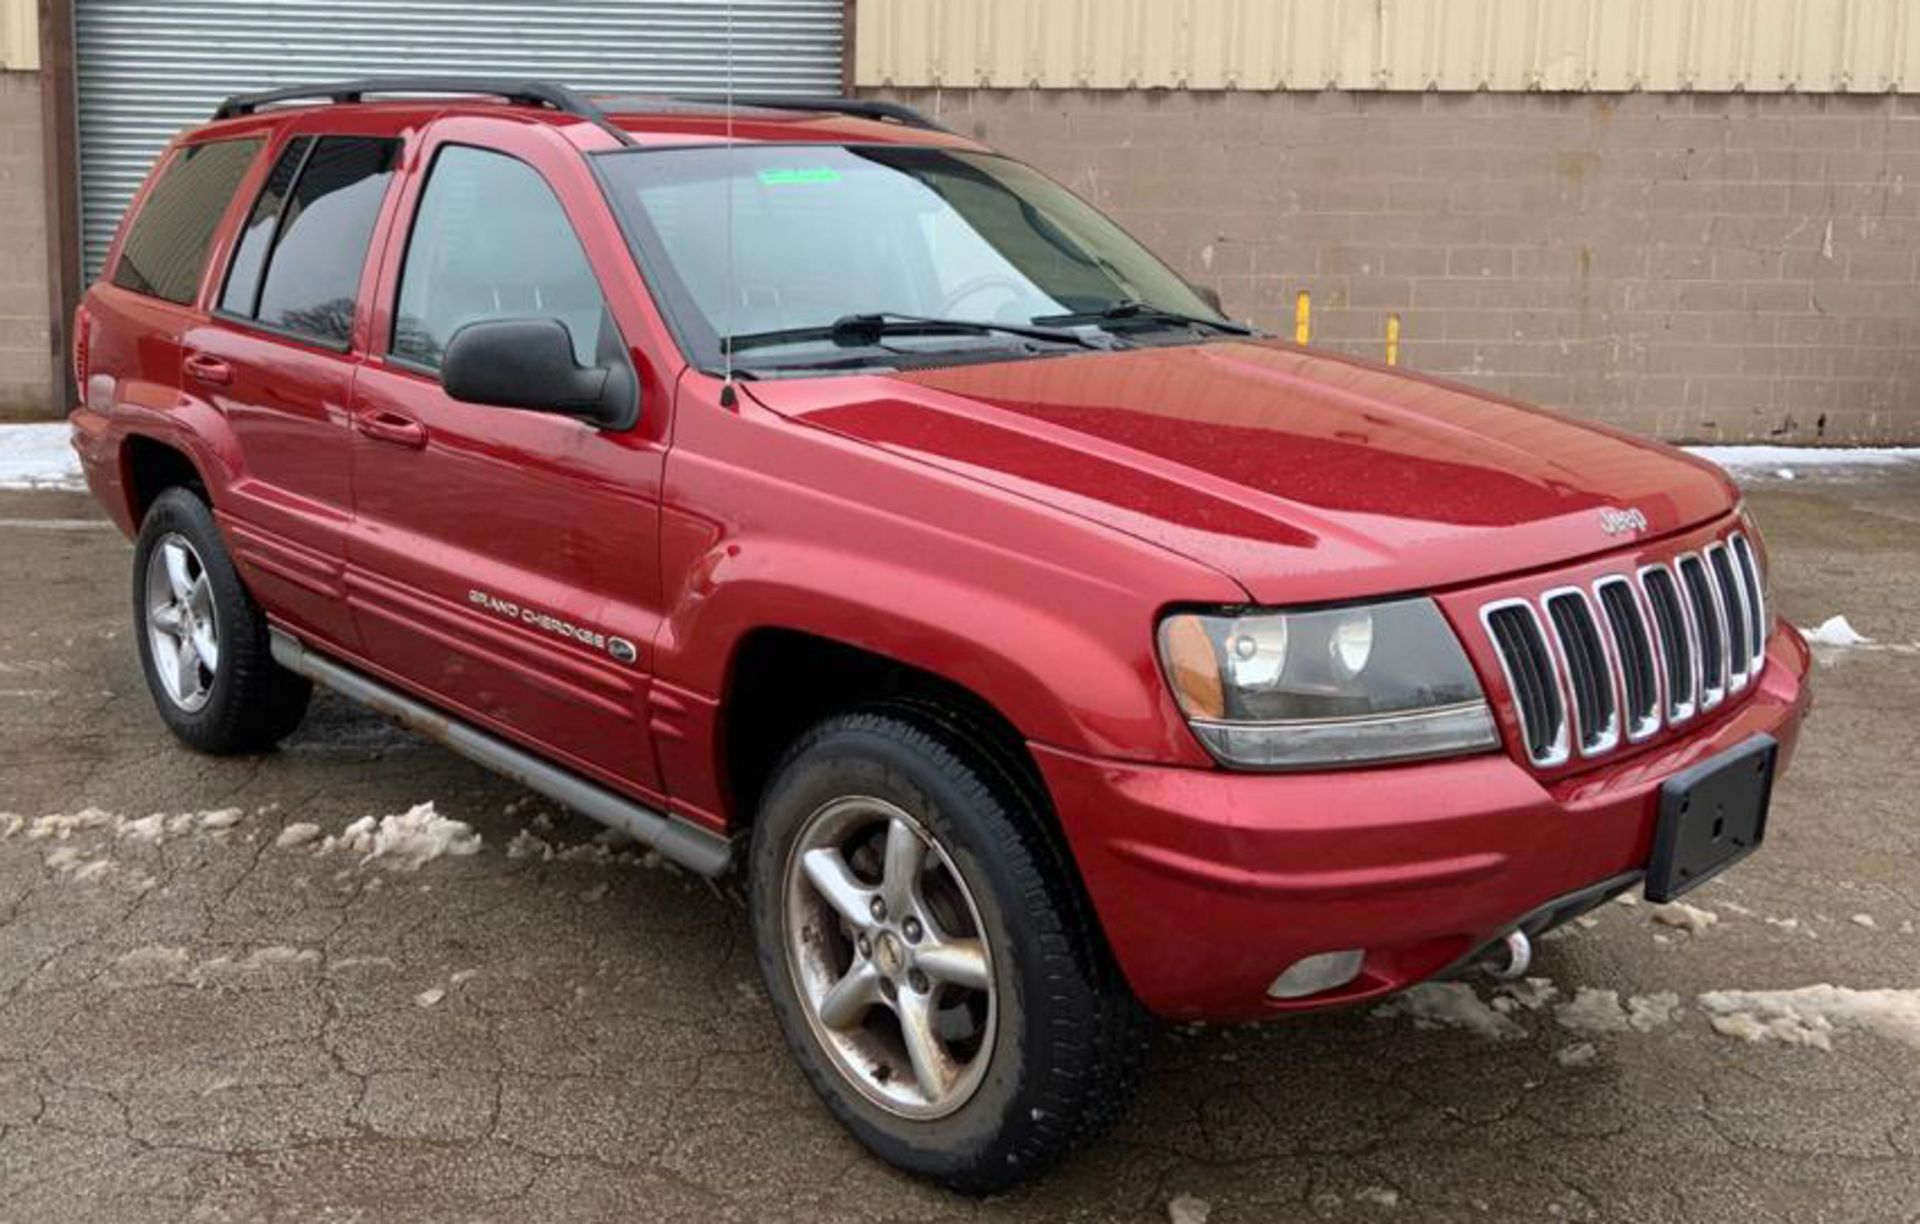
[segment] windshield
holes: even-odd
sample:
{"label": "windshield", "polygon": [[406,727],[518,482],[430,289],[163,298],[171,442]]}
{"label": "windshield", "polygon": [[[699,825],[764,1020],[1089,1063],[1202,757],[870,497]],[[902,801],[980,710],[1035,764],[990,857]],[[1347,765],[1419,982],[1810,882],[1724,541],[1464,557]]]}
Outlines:
{"label": "windshield", "polygon": [[[733,337],[737,367],[850,356],[846,328],[832,335],[834,323],[852,316],[902,316],[1026,327],[1123,308],[1127,330],[1184,326],[1166,314],[1210,322],[1221,317],[1186,281],[1090,206],[1029,167],[996,155],[894,146],[747,145],[622,152],[600,159],[615,201],[683,344],[703,368],[720,368],[723,337]],[[1031,335],[987,333],[878,342],[864,347],[883,363],[906,346],[995,345],[1016,353],[1049,350]]]}

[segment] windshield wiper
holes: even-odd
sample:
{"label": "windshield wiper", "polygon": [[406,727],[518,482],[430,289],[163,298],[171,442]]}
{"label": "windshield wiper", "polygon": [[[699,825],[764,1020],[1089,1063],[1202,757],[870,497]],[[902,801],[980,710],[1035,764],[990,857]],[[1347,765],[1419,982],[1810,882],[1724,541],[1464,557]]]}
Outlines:
{"label": "windshield wiper", "polygon": [[1147,322],[1169,323],[1205,328],[1233,335],[1253,335],[1254,328],[1226,320],[1186,314],[1132,299],[1121,299],[1093,310],[1035,317],[1030,321],[1037,325],[1070,326],[1137,320]]}
{"label": "windshield wiper", "polygon": [[847,314],[826,325],[764,331],[725,337],[722,342],[723,351],[739,352],[749,349],[825,340],[841,347],[875,346],[884,338],[903,336],[971,335],[975,336],[1008,335],[1089,349],[1107,349],[1110,345],[1076,332],[1052,327],[930,317],[887,312]]}

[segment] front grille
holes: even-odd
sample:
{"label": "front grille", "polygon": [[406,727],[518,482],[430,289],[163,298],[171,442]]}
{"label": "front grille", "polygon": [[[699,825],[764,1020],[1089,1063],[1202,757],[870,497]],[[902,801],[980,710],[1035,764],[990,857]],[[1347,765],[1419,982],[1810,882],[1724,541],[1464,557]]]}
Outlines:
{"label": "front grille", "polygon": [[1603,574],[1588,588],[1570,585],[1549,589],[1536,598],[1507,598],[1482,607],[1482,620],[1500,662],[1529,761],[1544,768],[1565,763],[1576,745],[1581,757],[1601,757],[1627,741],[1639,742],[1715,707],[1753,683],[1763,667],[1770,621],[1764,606],[1765,585],[1758,554],[1747,536],[1737,531],[1700,549],[1628,574]]}
{"label": "front grille", "polygon": [[1746,611],[1746,599],[1725,546],[1716,544],[1706,549],[1706,562],[1709,567],[1726,626],[1730,691],[1739,691],[1745,687],[1752,661],[1748,646],[1750,627]]}
{"label": "front grille", "polygon": [[1623,577],[1612,577],[1597,583],[1595,588],[1610,631],[1614,654],[1622,681],[1625,716],[1629,738],[1637,740],[1652,734],[1660,726],[1659,682],[1653,645],[1639,602],[1629,581]]}
{"label": "front grille", "polygon": [[1729,537],[1728,545],[1737,564],[1748,613],[1749,645],[1752,672],[1757,675],[1764,660],[1768,621],[1764,602],[1765,598],[1758,559],[1745,533],[1736,532]]}
{"label": "front grille", "polygon": [[1641,583],[1653,613],[1664,669],[1666,688],[1665,717],[1670,724],[1682,723],[1693,715],[1697,702],[1697,680],[1695,636],[1690,630],[1686,611],[1672,572],[1664,566],[1651,566],[1641,572]]}
{"label": "front grille", "polygon": [[1576,589],[1549,593],[1544,601],[1566,668],[1575,715],[1577,737],[1582,755],[1592,756],[1608,750],[1619,741],[1614,673],[1587,600],[1583,592]]}
{"label": "front grille", "polygon": [[1689,554],[1678,559],[1677,565],[1686,595],[1689,617],[1696,640],[1696,655],[1699,660],[1700,708],[1704,710],[1716,707],[1726,695],[1726,635],[1719,602],[1712,589],[1703,564],[1698,556]]}
{"label": "front grille", "polygon": [[1530,760],[1541,765],[1555,765],[1567,759],[1566,712],[1556,669],[1534,608],[1523,601],[1490,606],[1482,613],[1488,631],[1495,642],[1523,732]]}

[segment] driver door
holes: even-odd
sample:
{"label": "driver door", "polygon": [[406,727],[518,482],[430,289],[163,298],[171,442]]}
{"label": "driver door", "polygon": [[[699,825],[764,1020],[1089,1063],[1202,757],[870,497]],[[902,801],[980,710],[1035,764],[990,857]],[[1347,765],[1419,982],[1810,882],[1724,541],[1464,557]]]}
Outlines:
{"label": "driver door", "polygon": [[[373,351],[356,382],[352,406],[354,527],[348,550],[349,599],[368,667],[464,718],[640,798],[658,798],[658,773],[647,728],[646,696],[660,606],[658,525],[666,401],[641,350],[629,348],[597,270],[630,259],[580,158],[552,133],[456,116],[430,128],[385,254],[376,300]],[[578,418],[455,401],[440,385],[439,362],[454,331],[476,320],[556,318],[567,326],[581,365],[628,362],[639,379],[642,419],[632,430],[606,431]]]}

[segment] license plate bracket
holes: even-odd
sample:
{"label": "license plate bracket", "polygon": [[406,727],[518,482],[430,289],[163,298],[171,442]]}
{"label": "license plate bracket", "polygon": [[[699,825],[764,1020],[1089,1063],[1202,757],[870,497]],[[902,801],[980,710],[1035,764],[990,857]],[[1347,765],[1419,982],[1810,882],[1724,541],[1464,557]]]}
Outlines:
{"label": "license plate bracket", "polygon": [[1668,779],[1661,787],[1659,816],[1644,891],[1648,901],[1659,903],[1677,898],[1751,854],[1764,840],[1779,744],[1770,736],[1762,734]]}

